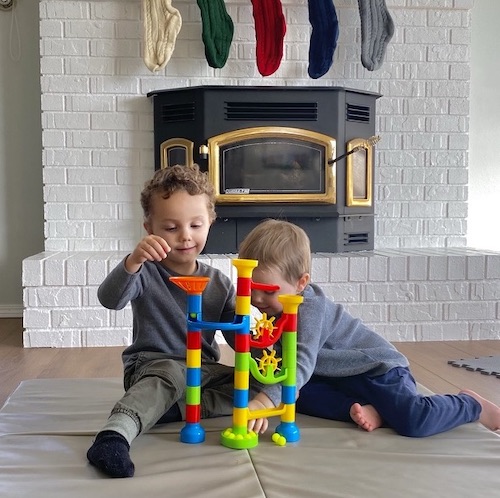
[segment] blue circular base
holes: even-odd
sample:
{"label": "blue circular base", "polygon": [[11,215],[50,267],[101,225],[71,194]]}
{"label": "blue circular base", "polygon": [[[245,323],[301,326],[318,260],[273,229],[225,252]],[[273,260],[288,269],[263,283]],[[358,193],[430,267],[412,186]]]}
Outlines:
{"label": "blue circular base", "polygon": [[276,427],[275,432],[281,435],[285,438],[287,442],[296,442],[300,440],[300,430],[295,422],[282,422]]}
{"label": "blue circular base", "polygon": [[205,431],[202,426],[198,423],[187,423],[181,430],[180,434],[180,438],[181,442],[186,443],[195,444],[202,443],[205,439]]}

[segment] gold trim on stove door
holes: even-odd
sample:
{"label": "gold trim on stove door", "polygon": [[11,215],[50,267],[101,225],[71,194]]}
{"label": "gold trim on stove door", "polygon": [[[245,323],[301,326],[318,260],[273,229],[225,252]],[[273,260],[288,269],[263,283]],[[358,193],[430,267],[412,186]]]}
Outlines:
{"label": "gold trim on stove door", "polygon": [[[357,138],[347,142],[347,153],[359,146],[359,150],[347,156],[346,161],[346,207],[372,206],[373,149],[373,146],[368,143],[366,139]],[[360,187],[364,192],[359,192]]]}
{"label": "gold trim on stove door", "polygon": [[[330,136],[309,130],[296,128],[284,127],[264,126],[236,130],[211,137],[208,141],[209,162],[209,177],[215,189],[217,203],[327,203],[332,204],[336,203],[336,165],[327,163],[335,158],[336,152],[336,140]],[[288,138],[305,142],[318,144],[325,147],[325,192],[320,194],[224,194],[220,192],[220,150],[224,145],[258,138]]]}
{"label": "gold trim on stove door", "polygon": [[193,165],[193,159],[194,143],[188,139],[182,138],[171,138],[161,143],[160,147],[161,169],[175,165],[168,163],[168,154],[170,149],[176,148],[183,149],[185,153],[186,161],[186,165]]}

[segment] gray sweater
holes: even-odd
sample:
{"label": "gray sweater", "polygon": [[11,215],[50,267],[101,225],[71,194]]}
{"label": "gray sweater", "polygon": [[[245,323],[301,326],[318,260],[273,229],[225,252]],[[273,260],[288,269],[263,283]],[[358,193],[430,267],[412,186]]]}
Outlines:
{"label": "gray sweater", "polygon": [[[335,303],[326,296],[320,287],[310,283],[303,292],[304,301],[298,309],[297,342],[297,380],[296,384],[298,391],[310,379],[313,374],[328,377],[347,377],[362,374],[373,376],[384,374],[392,368],[400,366],[405,367],[409,365],[407,359],[391,344],[356,318],[352,317],[341,305]],[[264,391],[277,406],[281,400],[281,391],[279,385],[265,386]],[[281,357],[281,343],[275,345],[277,356]]]}
{"label": "gray sweater", "polygon": [[[179,276],[157,262],[145,262],[137,273],[131,274],[126,271],[123,260],[107,276],[98,289],[98,299],[104,307],[115,310],[123,309],[130,301],[133,313],[133,335],[132,344],[123,351],[123,360],[125,369],[132,365],[137,353],[144,351],[164,353],[168,358],[185,359],[186,355],[187,307],[187,293],[168,280],[170,276]],[[204,321],[219,322],[229,322],[233,320],[235,308],[235,291],[230,279],[218,270],[199,261],[195,276],[208,276],[210,280],[203,295],[202,308],[202,317]],[[220,350],[214,338],[215,331],[202,331],[202,360],[218,361],[220,357]],[[232,343],[232,338],[228,336],[228,342]]]}

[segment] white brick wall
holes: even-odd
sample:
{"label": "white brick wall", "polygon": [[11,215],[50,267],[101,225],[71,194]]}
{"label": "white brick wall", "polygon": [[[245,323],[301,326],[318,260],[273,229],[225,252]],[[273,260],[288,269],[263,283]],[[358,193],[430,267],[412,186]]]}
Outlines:
{"label": "white brick wall", "polygon": [[206,84],[334,85],[358,88],[379,92],[377,130],[383,139],[377,147],[376,191],[376,248],[462,247],[466,244],[469,65],[471,1],[454,0],[430,2],[414,0],[387,1],[396,25],[395,35],[388,48],[385,63],[379,71],[371,72],[364,69],[360,61],[361,39],[357,0],[335,0],[340,26],[340,36],[332,68],[323,78],[312,80],[306,76],[310,27],[306,0],[282,1],[287,23],[283,61],[278,71],[271,77],[261,78],[255,63],[255,33],[251,3],[246,0],[225,0],[235,26],[234,39],[226,66],[218,70],[208,67],[201,38],[201,15],[197,4],[189,0],[176,0],[175,5],[181,12],[183,23],[171,61],[159,74],[149,73],[142,60],[141,2],[137,0],[88,1],[42,0],[40,4],[41,25],[42,109],[46,214],[46,251],[129,250],[140,235],[140,213],[137,202],[141,186],[153,170],[152,108],[145,94],[150,90]]}
{"label": "white brick wall", "polygon": [[[483,276],[484,286],[472,288],[470,256],[451,256],[443,250],[466,247],[467,218],[470,23],[472,0],[424,0],[386,0],[397,28],[380,71],[367,72],[360,63],[361,35],[357,0],[334,0],[341,30],[332,68],[325,76],[315,81],[306,76],[310,29],[306,0],[282,0],[287,26],[282,65],[272,77],[261,78],[255,63],[255,32],[249,0],[226,0],[226,6],[234,22],[235,32],[229,58],[224,69],[209,68],[204,55],[199,7],[191,0],[176,0],[184,22],[171,60],[160,74],[151,74],[142,61],[141,1],[137,0],[40,0],[40,32],[46,252],[25,260],[23,271],[25,290],[25,342],[27,346],[64,346],[125,344],[131,339],[129,310],[116,314],[103,310],[96,301],[95,288],[118,256],[131,249],[142,235],[139,195],[142,184],[153,172],[152,107],[145,95],[151,90],[209,84],[248,85],[346,86],[382,93],[378,103],[377,132],[384,138],[377,146],[376,193],[376,249],[395,249],[395,254],[315,257],[315,269],[328,264],[331,277],[326,283],[336,298],[350,303],[354,311],[391,339],[413,340],[498,335],[498,305],[476,297],[497,295],[500,276]],[[435,303],[433,283],[446,287],[451,280],[465,294],[452,302]],[[442,256],[416,253],[417,248],[437,248]],[[492,264],[500,265],[494,255],[474,255]],[[470,301],[470,317],[457,318],[456,302],[466,316]],[[222,256],[213,263],[227,266]]]}
{"label": "white brick wall", "polygon": [[[481,252],[465,248],[437,249],[398,249],[350,254],[316,254],[313,259],[312,280],[321,285],[332,299],[345,305],[353,315],[359,317],[390,341],[500,339],[500,254]],[[24,265],[25,331],[24,342],[27,347],[67,347],[125,345],[131,340],[131,313],[130,306],[120,311],[105,310],[96,298],[98,284],[126,253],[108,252],[68,252],[42,253],[26,260]],[[234,280],[235,275],[228,255],[202,256],[204,261],[218,268]]]}

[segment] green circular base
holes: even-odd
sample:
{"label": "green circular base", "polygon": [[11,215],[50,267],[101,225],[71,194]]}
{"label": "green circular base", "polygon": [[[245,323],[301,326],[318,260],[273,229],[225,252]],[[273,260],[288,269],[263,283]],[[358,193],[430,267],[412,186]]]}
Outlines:
{"label": "green circular base", "polygon": [[233,433],[232,428],[228,428],[221,433],[221,443],[222,445],[232,449],[249,449],[254,447],[258,445],[258,436],[255,432],[251,431],[243,435]]}

